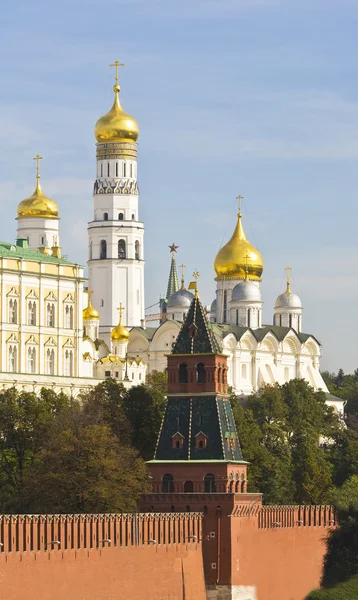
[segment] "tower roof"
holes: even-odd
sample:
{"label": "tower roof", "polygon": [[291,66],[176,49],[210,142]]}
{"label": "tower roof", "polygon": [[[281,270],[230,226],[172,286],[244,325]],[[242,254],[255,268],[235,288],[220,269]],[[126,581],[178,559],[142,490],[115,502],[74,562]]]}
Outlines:
{"label": "tower roof", "polygon": [[40,183],[40,175],[39,160],[43,159],[38,155],[33,159],[37,161],[36,172],[36,186],[34,192],[30,197],[23,200],[19,203],[17,211],[18,217],[39,217],[53,219],[58,219],[58,205],[54,200],[46,196],[43,192]]}
{"label": "tower roof", "polygon": [[168,301],[171,295],[179,290],[179,286],[177,270],[175,256],[176,251],[179,246],[176,246],[173,242],[173,244],[169,246],[171,254],[171,264],[168,282],[166,300]]}
{"label": "tower roof", "polygon": [[185,321],[180,331],[173,349],[172,354],[221,354],[221,349],[213,333],[212,328],[209,322],[205,311],[196,292],[191,304]]}

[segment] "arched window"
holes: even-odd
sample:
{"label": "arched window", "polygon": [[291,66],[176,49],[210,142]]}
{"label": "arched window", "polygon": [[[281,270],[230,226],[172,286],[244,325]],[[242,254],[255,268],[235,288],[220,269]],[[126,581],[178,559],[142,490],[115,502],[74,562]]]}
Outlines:
{"label": "arched window", "polygon": [[246,482],[245,481],[245,477],[243,473],[241,476],[241,493],[245,493],[245,486]]}
{"label": "arched window", "polygon": [[33,374],[36,372],[36,349],[34,348],[29,347],[28,349],[27,358],[27,372]]}
{"label": "arched window", "polygon": [[91,261],[92,258],[92,242],[91,240],[89,247],[89,257]]}
{"label": "arched window", "polygon": [[68,349],[66,349],[64,359],[64,372],[65,376],[73,376],[73,351]]}
{"label": "arched window", "polygon": [[10,347],[9,345],[8,364],[9,372],[16,372],[17,370],[17,347],[13,345],[11,345]]}
{"label": "arched window", "polygon": [[208,474],[204,476],[204,492],[207,493],[212,493],[216,492],[215,475],[211,473]]}
{"label": "arched window", "polygon": [[101,240],[100,243],[100,259],[106,259],[107,257],[107,244],[106,240]]}
{"label": "arched window", "polygon": [[55,353],[54,349],[49,349],[48,347],[46,354],[46,371],[48,375],[54,375],[55,369]]}
{"label": "arched window", "polygon": [[118,164],[116,161],[115,167],[116,177],[118,177]]}
{"label": "arched window", "polygon": [[103,218],[105,221],[108,221],[108,213],[104,213]]}
{"label": "arched window", "polygon": [[118,220],[123,221],[124,217],[123,213],[119,213],[118,216]]}
{"label": "arched window", "polygon": [[222,370],[220,366],[218,369],[218,374],[217,379],[218,383],[221,383],[222,381]]}
{"label": "arched window", "polygon": [[126,244],[125,240],[122,239],[118,241],[118,258],[121,259],[126,259]]}
{"label": "arched window", "polygon": [[132,220],[135,220],[135,216],[136,215],[132,214]]}
{"label": "arched window", "polygon": [[289,314],[289,326],[291,329],[292,325],[292,314]]}
{"label": "arched window", "polygon": [[123,176],[126,177],[126,164],[124,161],[123,166]]}
{"label": "arched window", "polygon": [[36,302],[34,301],[29,301],[28,304],[28,325],[35,326],[36,324]]}
{"label": "arched window", "polygon": [[17,300],[11,298],[9,301],[9,323],[16,324],[17,322]]}
{"label": "arched window", "polygon": [[223,293],[223,322],[226,323],[227,321],[227,293],[226,289]]}
{"label": "arched window", "polygon": [[140,259],[140,247],[139,242],[137,239],[135,242],[135,259],[138,260]]}
{"label": "arched window", "polygon": [[173,493],[174,491],[174,479],[172,475],[170,474],[164,474],[162,480],[162,493]]}
{"label": "arched window", "polygon": [[110,174],[110,164],[108,161],[107,166],[107,176],[111,175]]}
{"label": "arched window", "polygon": [[72,305],[66,305],[65,308],[65,328],[69,328],[73,329],[73,316],[74,314]]}
{"label": "arched window", "polygon": [[55,327],[55,304],[53,303],[47,303],[46,311],[46,315],[47,327]]}
{"label": "arched window", "polygon": [[184,493],[193,493],[194,489],[193,482],[191,481],[185,481],[184,486]]}
{"label": "arched window", "polygon": [[204,363],[198,363],[196,367],[196,379],[197,383],[201,384],[206,383],[206,372]]}
{"label": "arched window", "polygon": [[236,324],[238,327],[239,323],[239,312],[237,308],[236,313]]}
{"label": "arched window", "polygon": [[179,383],[182,384],[188,383],[188,375],[187,366],[185,363],[181,363],[179,366]]}
{"label": "arched window", "polygon": [[247,326],[250,327],[251,325],[251,309],[248,309],[247,314]]}

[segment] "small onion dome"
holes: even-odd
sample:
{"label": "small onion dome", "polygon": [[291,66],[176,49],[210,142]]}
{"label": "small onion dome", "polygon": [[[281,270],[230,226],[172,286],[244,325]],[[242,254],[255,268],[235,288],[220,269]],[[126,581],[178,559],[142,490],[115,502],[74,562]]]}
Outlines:
{"label": "small onion dome", "polygon": [[227,244],[220,249],[216,256],[214,263],[214,267],[216,274],[219,279],[244,279],[247,271],[249,279],[253,280],[260,281],[264,265],[262,257],[259,251],[247,240],[242,224],[242,216],[239,212],[237,225],[231,238]]}
{"label": "small onion dome", "polygon": [[217,299],[215,298],[211,304],[210,311],[210,312],[215,313],[217,309]]}
{"label": "small onion dome", "polygon": [[127,328],[122,324],[122,317],[120,317],[120,319],[119,323],[116,327],[112,329],[111,334],[111,338],[113,342],[128,342],[129,336],[129,332]]}
{"label": "small onion dome", "polygon": [[120,104],[119,97],[120,86],[117,83],[113,88],[115,95],[113,106],[109,112],[98,119],[94,131],[97,142],[101,143],[114,142],[128,142],[132,143],[136,142],[139,135],[139,127],[137,121],[123,110]]}
{"label": "small onion dome", "polygon": [[284,308],[302,309],[302,304],[300,298],[295,294],[291,292],[288,285],[288,290],[277,297],[275,304],[275,309]]}
{"label": "small onion dome", "polygon": [[169,299],[167,304],[167,308],[178,308],[182,309],[185,308],[189,308],[194,296],[191,292],[182,288],[172,294]]}
{"label": "small onion dome", "polygon": [[241,281],[234,287],[231,300],[234,302],[236,301],[257,302],[261,302],[261,293],[258,285],[247,279]]}
{"label": "small onion dome", "polygon": [[83,316],[83,320],[86,320],[99,319],[99,312],[92,306],[91,301],[91,294],[92,293],[88,292],[88,306],[84,309],[82,314]]}
{"label": "small onion dome", "polygon": [[55,201],[45,195],[42,191],[39,178],[37,178],[35,191],[30,197],[23,200],[18,206],[17,213],[19,217],[31,217],[54,218],[58,218],[58,206]]}

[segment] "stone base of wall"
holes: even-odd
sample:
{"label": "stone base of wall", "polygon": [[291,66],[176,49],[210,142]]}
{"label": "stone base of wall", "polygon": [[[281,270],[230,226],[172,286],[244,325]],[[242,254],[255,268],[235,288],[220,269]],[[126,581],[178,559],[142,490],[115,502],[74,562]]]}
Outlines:
{"label": "stone base of wall", "polygon": [[255,586],[235,586],[215,585],[217,586],[210,585],[206,585],[206,600],[258,600]]}

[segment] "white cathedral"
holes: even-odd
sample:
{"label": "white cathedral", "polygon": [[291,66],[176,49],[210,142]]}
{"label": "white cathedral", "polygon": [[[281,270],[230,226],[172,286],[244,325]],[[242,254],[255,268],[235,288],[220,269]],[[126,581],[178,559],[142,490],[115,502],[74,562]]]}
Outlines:
{"label": "white cathedral", "polygon": [[[128,387],[145,382],[146,374],[154,370],[165,371],[167,354],[171,351],[193,297],[185,287],[183,275],[179,286],[175,260],[176,245],[171,246],[172,257],[166,298],[160,301],[159,327],[147,327],[144,299],[144,225],[139,219],[139,194],[137,178],[137,144],[139,129],[137,122],[122,109],[119,98],[118,65],[117,60],[113,107],[94,125],[97,148],[96,175],[93,192],[93,220],[88,223],[88,286],[83,267],[62,257],[59,233],[59,212],[57,203],[43,193],[40,183],[40,155],[36,156],[36,186],[33,195],[19,203],[17,213],[17,238],[15,243],[0,242],[0,317],[1,323],[0,390],[16,385],[20,389],[37,391],[43,386],[76,395],[107,377],[113,377]],[[291,291],[289,275],[286,291],[277,297],[271,326],[263,324],[260,284],[263,267],[262,256],[245,237],[240,210],[236,226],[230,241],[220,249],[215,259],[216,297],[208,309],[212,330],[228,359],[228,382],[238,394],[248,395],[265,384],[284,383],[293,378],[303,378],[316,390],[321,389],[327,393],[327,401],[342,416],[344,403],[329,394],[319,370],[321,351],[320,344],[314,336],[302,332],[302,305],[298,296]]]}

